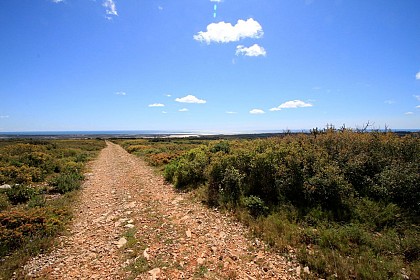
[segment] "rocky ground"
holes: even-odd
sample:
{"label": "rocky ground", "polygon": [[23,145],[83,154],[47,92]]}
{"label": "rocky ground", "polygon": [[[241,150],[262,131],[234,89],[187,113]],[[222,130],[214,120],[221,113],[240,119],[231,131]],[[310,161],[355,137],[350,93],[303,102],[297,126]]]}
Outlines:
{"label": "rocky ground", "polygon": [[39,256],[30,261],[24,268],[25,278],[30,279],[192,279],[296,279],[300,269],[297,264],[267,250],[264,244],[250,235],[246,228],[229,216],[195,202],[189,194],[178,193],[140,159],[128,153],[119,146],[108,142],[106,147],[92,164],[75,211],[75,216],[68,235],[60,237],[57,246],[51,253]]}

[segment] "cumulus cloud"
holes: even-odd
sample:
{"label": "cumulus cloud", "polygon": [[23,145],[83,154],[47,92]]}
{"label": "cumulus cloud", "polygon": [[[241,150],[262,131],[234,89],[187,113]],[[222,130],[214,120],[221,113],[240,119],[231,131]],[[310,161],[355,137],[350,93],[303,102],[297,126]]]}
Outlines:
{"label": "cumulus cloud", "polygon": [[112,16],[118,16],[118,12],[117,11],[115,2],[112,0],[105,0],[102,5],[104,8],[105,6],[107,17],[105,18],[110,19],[112,19],[111,15]]}
{"label": "cumulus cloud", "polygon": [[420,71],[416,73],[416,79],[419,80],[420,80]]}
{"label": "cumulus cloud", "polygon": [[148,107],[164,107],[165,105],[161,103],[152,103],[154,104],[149,104]]}
{"label": "cumulus cloud", "polygon": [[288,101],[283,103],[277,107],[271,108],[270,111],[279,111],[282,109],[300,108],[307,107],[312,107],[313,105],[300,100],[291,100],[293,101]]}
{"label": "cumulus cloud", "polygon": [[234,26],[230,23],[221,22],[217,23],[212,23],[207,26],[207,31],[201,31],[193,37],[195,40],[209,44],[212,42],[220,43],[224,43],[235,42],[245,38],[261,38],[264,33],[262,27],[258,22],[251,18],[247,20],[239,20]]}
{"label": "cumulus cloud", "polygon": [[185,112],[190,111],[186,108],[183,108],[178,111],[180,112]]}
{"label": "cumulus cloud", "polygon": [[251,114],[264,114],[265,112],[263,110],[259,109],[252,109],[252,110],[248,112]]}
{"label": "cumulus cloud", "polygon": [[127,96],[126,92],[120,91],[115,93],[117,95],[125,96],[126,94]]}
{"label": "cumulus cloud", "polygon": [[176,102],[185,103],[191,103],[202,104],[206,103],[206,100],[200,99],[199,99],[193,95],[187,95],[187,96],[180,98],[176,98],[175,100]]}
{"label": "cumulus cloud", "polygon": [[241,55],[254,57],[259,56],[266,56],[266,50],[262,47],[257,44],[252,45],[254,46],[248,47],[248,48],[242,45],[238,45],[236,49],[236,54],[237,56]]}

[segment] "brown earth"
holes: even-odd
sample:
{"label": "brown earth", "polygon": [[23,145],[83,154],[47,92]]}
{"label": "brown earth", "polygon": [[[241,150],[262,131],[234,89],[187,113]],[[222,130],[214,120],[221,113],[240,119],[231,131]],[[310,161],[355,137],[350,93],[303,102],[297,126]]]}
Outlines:
{"label": "brown earth", "polygon": [[61,236],[56,247],[50,253],[38,256],[29,262],[24,268],[25,278],[32,279],[198,279],[296,279],[296,262],[287,262],[283,257],[267,250],[264,243],[252,237],[248,230],[236,221],[228,214],[222,214],[216,210],[207,208],[194,200],[191,195],[177,192],[140,159],[128,153],[119,146],[108,142],[106,147],[92,164],[75,210],[75,216],[68,235]]}

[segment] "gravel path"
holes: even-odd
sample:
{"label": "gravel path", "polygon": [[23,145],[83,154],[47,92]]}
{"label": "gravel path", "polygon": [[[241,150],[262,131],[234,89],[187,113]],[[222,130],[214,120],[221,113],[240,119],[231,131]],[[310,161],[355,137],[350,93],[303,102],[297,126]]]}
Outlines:
{"label": "gravel path", "polygon": [[140,159],[128,153],[117,145],[107,142],[107,146],[93,163],[83,188],[79,202],[76,206],[75,215],[69,235],[60,237],[57,247],[49,254],[39,256],[28,263],[24,269],[27,278],[32,279],[198,279],[295,279],[295,264],[267,251],[263,243],[254,238],[246,238],[250,235],[245,228],[228,216],[207,208],[199,203],[194,202],[190,195],[178,193]]}

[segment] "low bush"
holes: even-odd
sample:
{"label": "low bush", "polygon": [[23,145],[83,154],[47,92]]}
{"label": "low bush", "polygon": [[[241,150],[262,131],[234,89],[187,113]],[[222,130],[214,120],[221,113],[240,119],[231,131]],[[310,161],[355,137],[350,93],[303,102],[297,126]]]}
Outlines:
{"label": "low bush", "polygon": [[6,194],[8,198],[9,201],[13,204],[25,203],[31,199],[37,193],[35,189],[31,187],[22,185],[15,185],[11,188],[6,190]]}
{"label": "low bush", "polygon": [[[176,147],[184,153],[171,160],[165,167],[165,179],[179,189],[193,189],[200,186],[200,194],[207,194],[202,200],[213,206],[231,209],[272,246],[286,253],[291,245],[297,249],[300,261],[322,278],[357,279],[397,279],[403,274],[414,279],[419,276],[419,248],[418,243],[420,204],[420,141],[417,134],[402,136],[391,133],[364,133],[343,129],[337,131],[332,128],[310,134],[300,134],[264,139],[248,140],[212,141],[188,151],[181,147]],[[155,156],[163,152],[161,142],[142,142],[142,146],[147,144],[147,151],[156,151]]]}
{"label": "low bush", "polygon": [[54,193],[55,192],[57,192],[62,194],[76,190],[80,188],[83,179],[83,175],[77,174],[79,173],[66,173],[60,174],[51,180],[50,184],[52,185]]}

